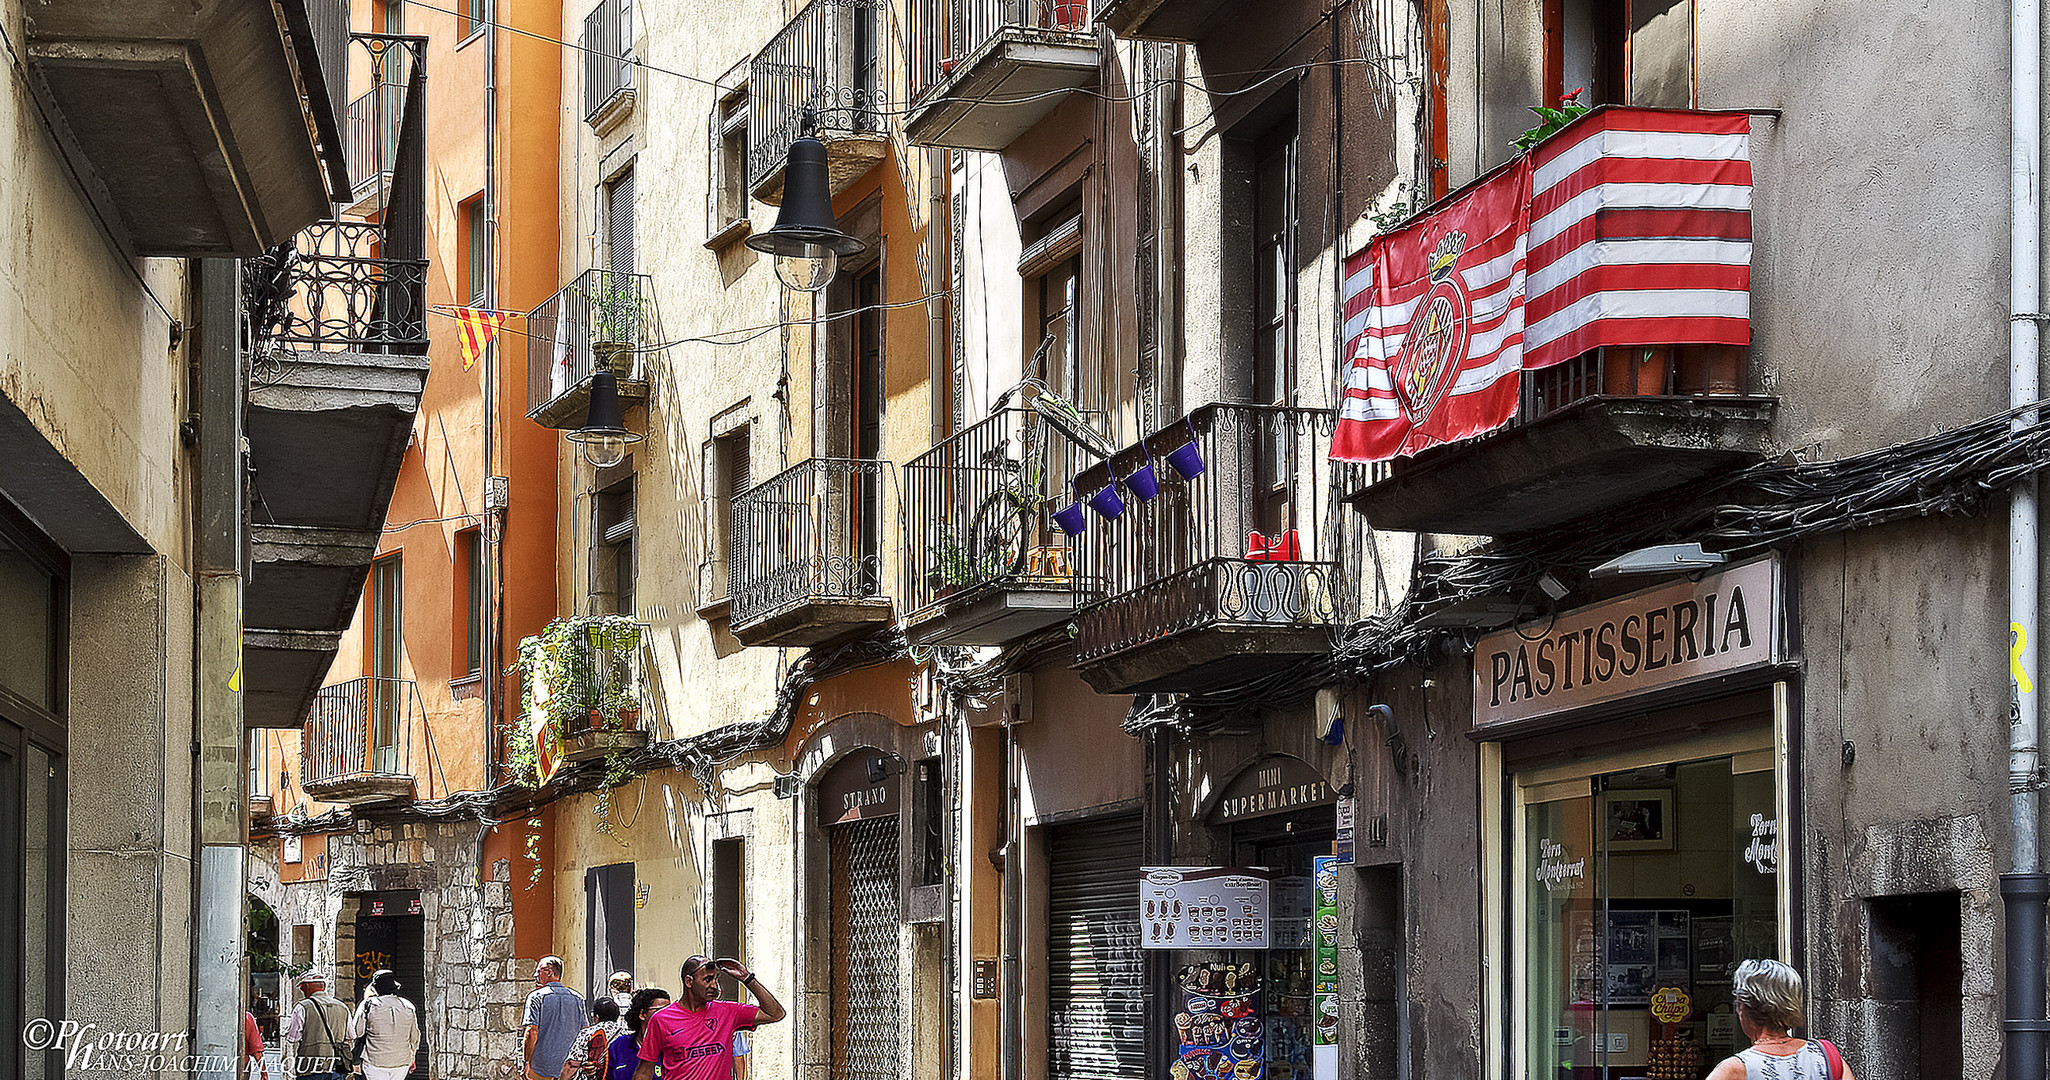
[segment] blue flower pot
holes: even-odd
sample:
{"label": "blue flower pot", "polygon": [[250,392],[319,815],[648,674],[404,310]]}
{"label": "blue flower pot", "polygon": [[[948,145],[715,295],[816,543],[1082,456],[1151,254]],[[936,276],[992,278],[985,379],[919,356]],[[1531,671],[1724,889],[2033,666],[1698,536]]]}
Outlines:
{"label": "blue flower pot", "polygon": [[1123,511],[1126,505],[1116,489],[1117,485],[1115,481],[1089,496],[1088,503],[1106,520],[1115,520]]}
{"label": "blue flower pot", "polygon": [[1081,535],[1086,530],[1086,511],[1082,502],[1076,501],[1054,512],[1052,516],[1057,527],[1064,533],[1071,536]]}
{"label": "blue flower pot", "polygon": [[1140,500],[1151,500],[1159,494],[1160,484],[1155,472],[1154,464],[1150,461],[1125,478],[1125,483]]}
{"label": "blue flower pot", "polygon": [[1169,451],[1164,457],[1172,469],[1185,479],[1194,479],[1206,470],[1200,447],[1193,441]]}

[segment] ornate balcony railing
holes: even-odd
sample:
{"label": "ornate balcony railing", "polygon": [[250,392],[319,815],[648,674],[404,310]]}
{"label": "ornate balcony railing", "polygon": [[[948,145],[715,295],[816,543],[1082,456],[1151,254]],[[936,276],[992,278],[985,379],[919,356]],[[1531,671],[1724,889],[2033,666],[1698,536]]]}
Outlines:
{"label": "ornate balcony railing", "polygon": [[807,113],[821,136],[882,133],[886,94],[884,0],[813,0],[762,49],[749,66],[747,187],[754,189],[785,164],[790,144],[799,137]]}
{"label": "ornate balcony railing", "polygon": [[287,348],[368,352],[419,352],[427,346],[424,297],[428,260],[385,257],[385,229],[375,222],[325,221],[305,229],[281,252],[288,291],[281,325],[274,339]]}
{"label": "ornate balcony railing", "polygon": [[[533,416],[585,382],[593,373],[601,345],[622,345],[634,350],[648,343],[653,322],[650,284],[646,275],[589,269],[533,310],[526,318],[529,416]],[[623,358],[624,368],[613,371],[623,380],[638,380],[643,376],[639,352],[602,350]]]}
{"label": "ornate balcony railing", "polygon": [[[1334,420],[1327,410],[1222,403],[1205,406],[1113,458],[1109,468],[1122,478],[1144,465],[1150,452],[1161,494],[1145,501],[1121,485],[1124,511],[1112,521],[1093,514],[1077,544],[1077,660],[1084,663],[1189,631],[1208,627],[1299,628],[1336,625],[1350,609],[1349,590],[1340,579],[1338,541],[1331,512],[1331,465],[1325,456]],[[1204,470],[1190,480],[1177,478],[1166,457],[1186,446],[1200,453]],[[1084,473],[1083,491],[1097,487],[1105,475],[1101,467]]]}
{"label": "ornate balcony railing", "polygon": [[907,36],[911,101],[916,102],[936,88],[945,85],[964,61],[1002,30],[1013,28],[1085,35],[1090,29],[1091,17],[1089,0],[912,0],[907,10]]}
{"label": "ornate balcony railing", "polygon": [[1074,475],[1097,459],[1030,408],[1008,408],[987,417],[903,465],[906,530],[902,595],[911,617],[940,602],[988,588],[1020,586],[1070,588],[1074,577],[1068,551],[1051,518]]}
{"label": "ornate balcony railing", "polygon": [[303,729],[301,785],[318,798],[328,789],[356,781],[410,779],[414,776],[413,733],[423,711],[414,681],[405,679],[366,677],[323,687],[316,694]]}
{"label": "ornate balcony railing", "polygon": [[812,459],[792,467],[733,498],[730,588],[730,622],[738,628],[807,604],[850,603],[882,599],[883,501],[887,463],[868,459]]}

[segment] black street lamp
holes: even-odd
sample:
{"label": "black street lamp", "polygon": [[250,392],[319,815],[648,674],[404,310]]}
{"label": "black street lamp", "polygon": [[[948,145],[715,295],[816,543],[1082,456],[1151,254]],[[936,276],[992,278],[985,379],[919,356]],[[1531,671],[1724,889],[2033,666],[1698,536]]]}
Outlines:
{"label": "black street lamp", "polygon": [[641,440],[643,435],[626,429],[619,400],[616,376],[608,364],[600,367],[592,376],[589,404],[585,425],[566,434],[568,439],[581,445],[585,459],[596,468],[608,468],[619,464],[625,457],[628,446]]}
{"label": "black street lamp", "polygon": [[828,286],[837,273],[839,257],[854,255],[865,250],[865,243],[839,230],[832,206],[826,146],[812,135],[816,120],[808,110],[803,118],[800,137],[789,146],[783,197],[776,225],[767,233],[748,237],[746,246],[773,256],[776,275],[788,289],[816,294]]}

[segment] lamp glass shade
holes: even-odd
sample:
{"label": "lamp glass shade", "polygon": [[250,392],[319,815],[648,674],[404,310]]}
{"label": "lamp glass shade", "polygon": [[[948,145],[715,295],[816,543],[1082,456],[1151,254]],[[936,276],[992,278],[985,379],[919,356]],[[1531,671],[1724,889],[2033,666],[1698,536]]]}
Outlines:
{"label": "lamp glass shade", "polygon": [[609,468],[623,461],[627,452],[628,440],[616,434],[595,434],[591,437],[577,440],[582,443],[584,457],[595,468]]}
{"label": "lamp glass shade", "polygon": [[779,253],[773,257],[776,275],[786,288],[799,292],[816,293],[826,288],[836,276],[838,268],[838,254],[832,249],[823,245],[805,244],[798,253]]}

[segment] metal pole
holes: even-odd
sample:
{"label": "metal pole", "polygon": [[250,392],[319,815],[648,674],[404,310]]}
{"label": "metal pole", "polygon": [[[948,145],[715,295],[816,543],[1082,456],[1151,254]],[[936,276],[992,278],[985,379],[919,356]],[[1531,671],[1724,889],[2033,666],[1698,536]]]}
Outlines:
{"label": "metal pole", "polygon": [[[2010,689],[2011,872],[2002,876],[2006,938],[2006,1075],[2009,1080],[2043,1080],[2045,1069],[2045,915],[2050,882],[2042,872],[2039,847],[2040,793],[2040,719],[2036,694],[2040,548],[2036,480],[2030,476],[2015,486],[2011,499],[2009,547]],[[2010,406],[2025,410],[2040,397],[2039,348],[2040,287],[2041,21],[2040,0],[2011,0],[2011,63]],[[2032,410],[2016,414],[2016,431],[2034,425],[2037,414]]]}

